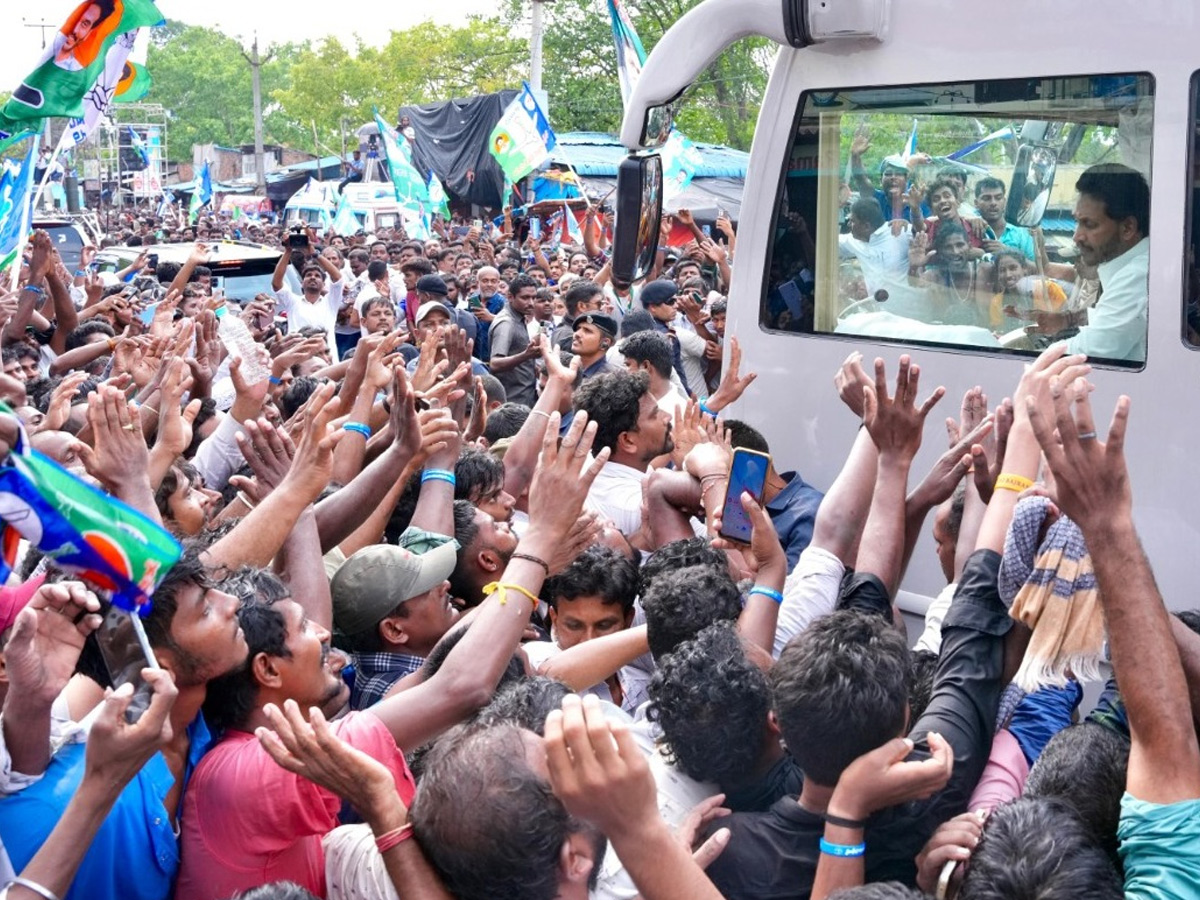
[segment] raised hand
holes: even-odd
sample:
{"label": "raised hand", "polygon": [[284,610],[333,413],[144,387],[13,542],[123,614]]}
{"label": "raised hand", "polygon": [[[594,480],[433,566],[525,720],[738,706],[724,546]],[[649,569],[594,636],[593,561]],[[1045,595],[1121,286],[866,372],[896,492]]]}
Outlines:
{"label": "raised hand", "polygon": [[544,436],[541,454],[529,490],[530,534],[536,531],[546,535],[566,536],[581,513],[583,502],[593,481],[610,456],[609,447],[602,448],[588,465],[588,459],[596,432],[596,423],[588,421],[587,413],[580,411],[573,419],[570,427],[560,446],[558,438],[560,419],[558,412],[551,413]]}
{"label": "raised hand", "polygon": [[153,691],[149,705],[135,723],[128,722],[125,713],[134,694],[134,686],[130,683],[123,685],[103,699],[101,710],[89,733],[85,755],[85,779],[94,779],[97,784],[113,792],[114,797],[133,778],[153,755],[167,745],[173,734],[169,716],[179,693],[172,677],[166,670],[147,668],[140,675]]}
{"label": "raised hand", "polygon": [[864,425],[882,455],[892,454],[911,461],[920,447],[926,416],[946,392],[940,386],[918,407],[916,401],[919,384],[919,367],[911,363],[911,358],[904,354],[900,359],[894,397],[888,395],[885,366],[882,359],[875,359],[875,388],[863,388]]}
{"label": "raised hand", "polygon": [[721,381],[717,389],[706,401],[706,405],[714,414],[737,401],[758,375],[751,371],[744,376],[740,375],[742,352],[737,338],[733,336],[730,340],[730,361],[723,373]]}
{"label": "raised hand", "polygon": [[330,402],[336,389],[334,384],[324,384],[310,398],[307,415],[290,469],[281,484],[290,490],[295,490],[312,501],[316,499],[328,484],[332,472],[334,448],[345,432],[333,429],[330,424],[335,414],[335,406]]}
{"label": "raised hand", "polygon": [[87,636],[101,625],[100,600],[79,581],[44,585],[35,592],[29,603],[17,616],[5,652],[5,664],[10,694],[48,705],[60,694],[72,676]]}
{"label": "raised hand", "polygon": [[[982,836],[987,814],[979,812],[966,812],[942,823],[917,856],[917,884],[922,890],[931,895],[937,890],[943,869],[950,862],[960,863],[967,862]],[[957,884],[952,880],[951,887],[957,889]],[[956,881],[961,883],[962,877],[960,873]]]}
{"label": "raised hand", "polygon": [[80,451],[86,470],[114,493],[145,480],[148,472],[149,452],[142,434],[139,411],[128,403],[123,393],[115,388],[103,386],[88,396],[88,421],[92,428],[94,444],[92,448],[81,445]]}
{"label": "raised hand", "polygon": [[863,354],[855,350],[844,361],[834,377],[834,384],[841,400],[860,420],[863,418],[865,406],[864,397],[864,389],[871,389],[872,383],[862,366]]}
{"label": "raised hand", "polygon": [[265,419],[244,421],[243,429],[234,436],[243,457],[253,472],[253,479],[237,475],[230,477],[230,483],[244,493],[256,506],[281,484],[291,468],[297,450],[288,434]]}
{"label": "raised hand", "polygon": [[954,753],[950,743],[935,732],[928,732],[931,757],[922,761],[904,762],[914,747],[909,738],[896,738],[856,759],[842,772],[828,805],[829,814],[857,821],[864,820],[877,811],[906,802],[931,796],[946,786],[952,773]]}
{"label": "raised hand", "polygon": [[[1099,441],[1086,384],[1082,378],[1070,383],[1056,377],[1050,384],[1054,418],[1053,422],[1033,397],[1025,397],[1027,414],[1054,478],[1056,499],[1062,512],[1077,522],[1086,534],[1089,526],[1110,521],[1128,520],[1131,515],[1132,494],[1123,451],[1131,400],[1126,396],[1119,396],[1105,441]],[[1072,388],[1076,399],[1074,416],[1071,409]]]}

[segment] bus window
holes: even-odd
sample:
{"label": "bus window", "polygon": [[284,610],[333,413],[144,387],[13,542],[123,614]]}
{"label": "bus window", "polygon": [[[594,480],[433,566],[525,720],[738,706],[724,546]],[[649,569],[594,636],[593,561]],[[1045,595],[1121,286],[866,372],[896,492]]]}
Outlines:
{"label": "bus window", "polygon": [[1192,138],[1189,156],[1191,179],[1191,190],[1189,200],[1189,214],[1187,219],[1188,239],[1186,243],[1185,276],[1182,331],[1185,344],[1193,348],[1200,348],[1200,72],[1196,72],[1191,78],[1191,106],[1193,113],[1191,133]]}
{"label": "bus window", "polygon": [[1153,79],[1146,73],[815,91],[803,94],[779,188],[772,243],[766,260],[760,321],[769,330],[1032,356],[1057,339],[1103,363],[1141,368],[1146,354],[1150,140],[1153,110]]}

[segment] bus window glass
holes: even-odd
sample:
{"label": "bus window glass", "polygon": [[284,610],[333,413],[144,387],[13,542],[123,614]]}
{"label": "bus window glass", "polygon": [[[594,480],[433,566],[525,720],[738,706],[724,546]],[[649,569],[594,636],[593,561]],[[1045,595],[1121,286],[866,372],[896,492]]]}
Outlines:
{"label": "bus window glass", "polygon": [[1145,73],[818,91],[803,94],[780,185],[762,295],[761,324],[771,330],[1031,356],[1058,339],[1101,363],[1140,368],[1146,356],[1150,153],[1154,80]]}
{"label": "bus window glass", "polygon": [[1200,72],[1196,72],[1191,78],[1191,91],[1193,116],[1189,157],[1191,185],[1189,213],[1187,221],[1188,237],[1186,248],[1185,270],[1186,280],[1184,296],[1183,337],[1186,344],[1193,348],[1200,348]]}

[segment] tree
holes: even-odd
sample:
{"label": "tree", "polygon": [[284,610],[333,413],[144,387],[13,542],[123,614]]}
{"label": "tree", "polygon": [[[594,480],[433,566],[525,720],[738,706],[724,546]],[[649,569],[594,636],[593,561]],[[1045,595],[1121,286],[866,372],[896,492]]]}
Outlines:
{"label": "tree", "polygon": [[[549,96],[550,120],[557,130],[619,131],[623,113],[610,20],[603,0],[558,0],[545,6],[544,72],[543,85]],[[681,131],[693,140],[723,143],[746,150],[750,145],[770,66],[772,44],[764,39],[743,39],[725,50],[697,79],[684,98],[677,122]],[[700,0],[629,0],[624,4],[648,53],[668,28]],[[528,34],[527,6],[524,0],[507,0],[503,15],[511,30]]]}
{"label": "tree", "polygon": [[[152,30],[147,66],[154,81],[150,99],[165,106],[170,115],[169,156],[174,161],[190,159],[193,144],[218,143],[229,147],[253,142],[253,120],[251,72],[237,40],[215,29],[169,21],[165,27]],[[298,48],[287,45],[266,49],[271,60],[262,67],[263,88],[265,97],[285,82]],[[302,144],[303,132],[277,110],[268,108],[264,117],[264,135],[269,143]]]}

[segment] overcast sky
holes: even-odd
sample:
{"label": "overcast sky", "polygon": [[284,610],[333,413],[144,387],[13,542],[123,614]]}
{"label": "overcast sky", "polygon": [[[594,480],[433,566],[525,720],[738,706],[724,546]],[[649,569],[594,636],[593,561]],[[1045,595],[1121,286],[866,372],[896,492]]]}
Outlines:
{"label": "overcast sky", "polygon": [[[361,11],[370,8],[370,14],[353,17],[341,15],[336,8],[313,0],[285,3],[256,0],[207,0],[185,3],[180,0],[159,0],[158,7],[165,17],[203,26],[216,27],[228,34],[242,36],[247,44],[257,29],[261,47],[272,43],[335,36],[349,45],[356,30],[365,42],[382,44],[391,30],[401,30],[412,25],[412,10],[416,2],[353,4],[346,8]],[[0,18],[0,83],[4,90],[13,90],[32,69],[41,55],[41,32],[36,28],[24,28],[22,24],[46,21],[57,28],[81,0],[42,0],[37,5],[5,3]],[[422,12],[438,23],[455,24],[468,14],[493,14],[497,5],[487,0],[440,0],[422,6]],[[36,9],[22,16],[21,7]],[[147,102],[155,101],[152,90]]]}

